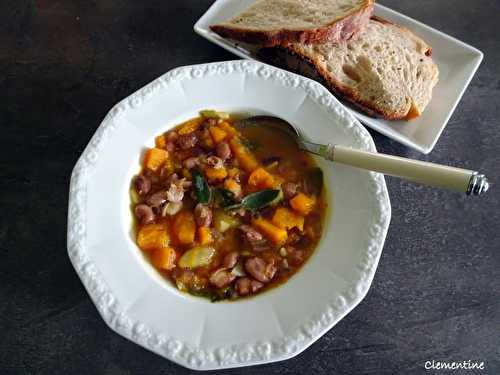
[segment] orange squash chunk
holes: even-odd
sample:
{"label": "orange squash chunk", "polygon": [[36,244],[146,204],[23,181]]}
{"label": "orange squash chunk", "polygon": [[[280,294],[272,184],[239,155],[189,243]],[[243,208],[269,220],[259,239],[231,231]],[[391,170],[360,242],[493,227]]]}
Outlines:
{"label": "orange squash chunk", "polygon": [[210,131],[205,129],[202,133],[201,136],[201,142],[204,147],[210,149],[214,147],[214,141],[211,135]]}
{"label": "orange squash chunk", "polygon": [[167,247],[169,243],[169,236],[167,228],[164,224],[148,224],[141,227],[138,233],[137,238],[137,243],[140,248],[144,251],[150,251]]}
{"label": "orange squash chunk", "polygon": [[229,142],[230,147],[232,152],[242,168],[247,172],[251,172],[258,168],[259,164],[257,160],[253,154],[248,150],[246,146],[242,144],[241,140],[237,137],[233,137]]}
{"label": "orange squash chunk", "polygon": [[280,207],[276,209],[276,210],[272,218],[272,223],[282,229],[288,230],[295,227],[302,231],[304,226],[304,217],[301,215],[285,207]]}
{"label": "orange squash chunk", "polygon": [[165,150],[157,148],[152,148],[147,151],[144,160],[144,164],[146,168],[151,170],[155,172],[168,160],[169,156],[168,152]]}
{"label": "orange squash chunk", "polygon": [[156,148],[165,149],[166,147],[166,139],[164,135],[160,135],[155,138],[155,146]]}
{"label": "orange squash chunk", "polygon": [[275,180],[272,174],[269,173],[265,168],[259,167],[253,171],[250,175],[248,179],[248,184],[256,187],[260,189],[264,189],[273,187],[275,183]]}
{"label": "orange squash chunk", "polygon": [[161,269],[170,270],[174,268],[177,255],[174,249],[170,247],[165,247],[158,249],[154,250],[151,256],[151,260],[154,266]]}
{"label": "orange squash chunk", "polygon": [[214,143],[217,144],[225,140],[228,135],[228,133],[220,128],[216,126],[211,126],[209,129],[209,131]]}
{"label": "orange squash chunk", "polygon": [[227,170],[224,168],[217,168],[209,167],[205,169],[205,174],[209,180],[213,181],[222,180],[227,177]]}
{"label": "orange squash chunk", "polygon": [[197,117],[189,120],[182,124],[179,130],[178,129],[178,134],[183,135],[191,133],[195,131],[200,127],[204,120],[203,118],[199,117]]}
{"label": "orange squash chunk", "polygon": [[252,221],[252,225],[257,229],[267,238],[272,242],[277,245],[281,245],[285,243],[287,238],[287,231],[278,227],[269,221],[263,218],[259,218]]}
{"label": "orange squash chunk", "polygon": [[192,213],[187,211],[181,211],[175,216],[172,228],[173,232],[177,239],[179,243],[184,245],[188,245],[193,243],[195,239],[196,230],[196,226],[194,217]]}
{"label": "orange squash chunk", "polygon": [[211,231],[208,227],[198,227],[198,241],[200,245],[207,245],[212,243],[213,241],[213,237]]}
{"label": "orange squash chunk", "polygon": [[224,188],[225,188],[230,191],[236,196],[238,196],[241,194],[242,190],[242,189],[241,185],[232,178],[227,178],[224,182]]}
{"label": "orange squash chunk", "polygon": [[231,178],[233,178],[237,176],[240,172],[240,170],[238,168],[234,167],[233,168],[229,168],[228,171],[228,176]]}
{"label": "orange squash chunk", "polygon": [[311,212],[314,207],[316,203],[316,201],[315,197],[310,197],[302,193],[299,193],[293,198],[289,201],[292,208],[296,211],[303,215],[307,215]]}
{"label": "orange squash chunk", "polygon": [[217,127],[218,127],[224,131],[226,132],[228,138],[232,138],[234,136],[238,136],[239,134],[239,132],[229,123],[225,121],[223,121],[219,123],[218,122]]}

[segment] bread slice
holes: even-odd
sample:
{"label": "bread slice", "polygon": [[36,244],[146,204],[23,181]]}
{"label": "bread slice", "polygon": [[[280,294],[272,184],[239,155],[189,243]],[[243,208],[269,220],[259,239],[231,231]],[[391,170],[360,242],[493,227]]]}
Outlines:
{"label": "bread slice", "polygon": [[438,80],[438,69],[431,57],[431,47],[407,29],[377,17],[372,17],[368,25],[346,42],[309,45],[301,43],[293,43],[278,49],[274,48],[261,50],[261,55],[265,60],[321,81],[333,91],[346,98],[371,115],[377,115],[390,120],[407,120],[421,115],[432,96],[432,91]]}
{"label": "bread slice", "polygon": [[311,43],[346,40],[355,32],[367,24],[372,13],[374,0],[259,0],[241,13],[233,18],[220,24],[210,26],[211,30],[223,37],[253,44],[258,44],[264,46],[274,46],[290,42]]}

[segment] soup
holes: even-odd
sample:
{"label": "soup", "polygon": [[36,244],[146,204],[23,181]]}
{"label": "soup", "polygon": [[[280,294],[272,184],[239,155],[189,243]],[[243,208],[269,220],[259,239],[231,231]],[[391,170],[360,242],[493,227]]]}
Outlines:
{"label": "soup", "polygon": [[326,206],[322,172],[308,153],[299,150],[294,140],[277,129],[263,126],[243,126],[243,121],[228,114],[212,111],[202,111],[200,115],[155,138],[155,146],[145,152],[140,173],[133,178],[131,190],[132,206],[137,244],[158,271],[180,290],[194,295],[207,297],[214,301],[225,299],[235,299],[259,293],[282,283],[299,270],[312,254],[321,236],[323,218]]}

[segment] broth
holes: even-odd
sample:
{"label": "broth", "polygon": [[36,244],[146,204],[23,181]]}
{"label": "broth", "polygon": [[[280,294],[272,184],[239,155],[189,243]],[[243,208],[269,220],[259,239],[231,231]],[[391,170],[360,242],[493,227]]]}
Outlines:
{"label": "broth", "polygon": [[155,138],[155,147],[145,153],[141,171],[133,180],[131,192],[137,243],[156,269],[179,289],[195,295],[207,297],[214,301],[222,299],[235,299],[256,294],[283,283],[300,269],[312,254],[320,238],[326,205],[322,174],[311,155],[298,149],[293,139],[276,129],[269,127],[241,127],[233,117],[213,111],[204,111],[200,117],[190,120]]}

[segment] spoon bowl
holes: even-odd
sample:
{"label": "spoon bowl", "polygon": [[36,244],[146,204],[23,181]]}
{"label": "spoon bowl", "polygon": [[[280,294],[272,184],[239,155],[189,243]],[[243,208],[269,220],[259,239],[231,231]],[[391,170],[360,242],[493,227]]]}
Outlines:
{"label": "spoon bowl", "polygon": [[257,116],[253,116],[245,119],[239,120],[235,125],[243,127],[255,126],[259,126],[272,127],[286,134],[290,137],[297,141],[302,137],[299,131],[292,125],[288,122],[280,118],[272,116],[264,115]]}
{"label": "spoon bowl", "polygon": [[299,148],[320,156],[328,160],[359,168],[382,173],[388,175],[403,178],[411,181],[440,187],[472,195],[479,195],[489,190],[489,183],[485,176],[475,171],[442,165],[389,155],[358,150],[339,145],[329,144],[318,144],[305,139],[298,129],[288,122],[280,118],[267,115],[259,115],[240,120],[237,124],[242,127],[257,126],[273,127],[294,140]]}

